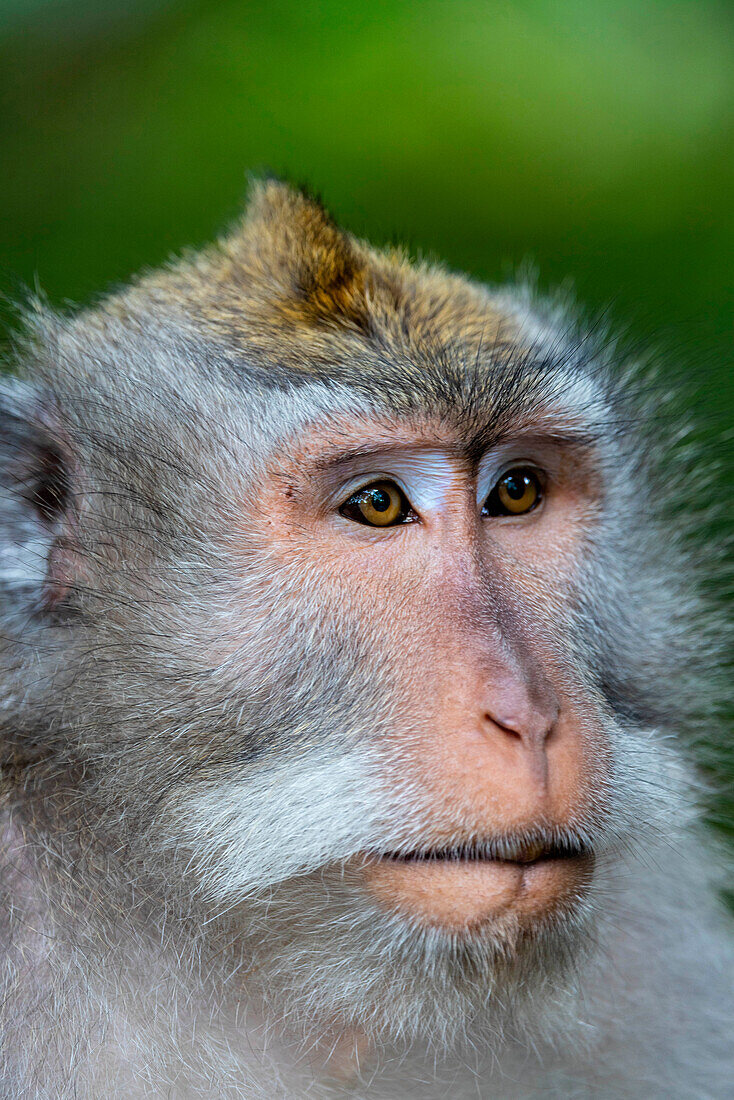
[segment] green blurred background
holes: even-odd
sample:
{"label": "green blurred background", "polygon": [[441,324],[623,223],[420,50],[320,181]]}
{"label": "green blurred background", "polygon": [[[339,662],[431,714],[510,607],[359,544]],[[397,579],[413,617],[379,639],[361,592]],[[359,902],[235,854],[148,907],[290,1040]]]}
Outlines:
{"label": "green blurred background", "polygon": [[[266,168],[310,184],[348,227],[379,242],[397,239],[490,281],[506,277],[529,259],[547,286],[571,278],[581,301],[623,324],[632,337],[684,368],[683,386],[708,438],[723,440],[730,458],[734,408],[732,255],[734,240],[734,5],[717,0],[645,2],[638,0],[268,0],[0,0],[0,295],[12,300],[28,285],[41,287],[55,303],[80,302],[184,246],[205,242],[237,214],[243,200],[246,171]],[[730,494],[731,465],[720,475],[723,500]],[[0,305],[0,328],[12,315]],[[732,828],[732,802],[723,811]]]}

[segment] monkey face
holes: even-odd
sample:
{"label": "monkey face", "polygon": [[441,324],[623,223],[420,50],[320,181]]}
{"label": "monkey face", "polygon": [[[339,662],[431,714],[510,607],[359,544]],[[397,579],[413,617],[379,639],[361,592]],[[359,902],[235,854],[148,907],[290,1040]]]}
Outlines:
{"label": "monkey face", "polygon": [[[538,406],[535,415],[486,447],[472,447],[464,425],[374,411],[355,417],[333,409],[315,424],[306,421],[268,455],[246,491],[246,512],[227,539],[228,575],[237,577],[218,638],[238,708],[231,746],[267,732],[267,742],[249,756],[231,748],[203,787],[181,788],[174,819],[206,895],[236,910],[259,944],[269,942],[265,982],[347,1019],[405,1019],[405,1004],[429,1031],[437,1017],[467,1019],[500,980],[505,993],[536,965],[546,976],[578,964],[614,852],[627,837],[634,800],[620,798],[618,770],[634,749],[590,674],[575,601],[586,547],[604,507],[600,458],[569,408]],[[294,941],[310,966],[279,968]],[[343,974],[360,974],[359,994],[346,995]],[[408,973],[421,973],[420,988],[408,995]],[[499,486],[506,486],[510,506],[502,507]],[[367,991],[379,984],[379,1007]],[[635,771],[625,772],[631,795]],[[261,694],[255,709],[250,684]]]}
{"label": "monkey face", "polygon": [[371,660],[385,686],[375,694],[376,729],[384,728],[381,712],[393,714],[389,728],[369,742],[379,764],[387,805],[401,790],[402,821],[386,850],[371,848],[354,856],[366,889],[379,903],[414,920],[455,933],[510,912],[529,925],[578,896],[590,877],[594,851],[585,838],[603,800],[610,756],[604,727],[583,689],[574,683],[572,647],[554,639],[553,621],[566,617],[580,545],[595,505],[593,459],[568,437],[564,446],[556,441],[570,426],[548,421],[542,432],[526,428],[471,460],[459,435],[437,425],[335,424],[330,438],[323,425],[282,463],[258,502],[273,557],[281,569],[308,576],[312,594],[326,607],[334,603],[369,643]]}
{"label": "monkey face", "polygon": [[527,298],[494,295],[463,280],[372,252],[338,232],[320,208],[275,186],[222,249],[136,285],[92,314],[48,330],[42,364],[50,413],[39,421],[31,389],[9,405],[12,430],[0,453],[9,482],[0,584],[10,597],[1,657],[12,742],[38,772],[44,814],[54,803],[103,852],[127,851],[115,886],[125,898],[141,874],[152,897],[208,942],[239,946],[238,967],[279,1013],[356,1022],[368,1029],[445,1035],[498,1000],[511,1012],[567,986],[604,908],[605,891],[626,848],[665,826],[677,772],[656,729],[670,728],[682,710],[680,648],[668,643],[673,570],[661,585],[643,574],[654,556],[636,528],[631,488],[636,448],[614,387],[583,341],[531,312]]}

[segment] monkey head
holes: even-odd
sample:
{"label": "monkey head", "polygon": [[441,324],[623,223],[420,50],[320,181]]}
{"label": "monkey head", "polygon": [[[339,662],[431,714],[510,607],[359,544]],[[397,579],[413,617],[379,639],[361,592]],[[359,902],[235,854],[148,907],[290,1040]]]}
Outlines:
{"label": "monkey head", "polygon": [[540,1019],[543,1003],[568,990],[604,915],[604,899],[626,851],[666,824],[678,770],[663,733],[685,708],[686,659],[669,609],[683,604],[646,495],[645,449],[608,346],[526,291],[501,292],[358,242],[339,230],[317,202],[278,183],[257,185],[245,221],[216,246],[143,279],[74,318],[37,312],[24,356],[30,381],[4,384],[0,530],[7,760],[92,852],[124,852],[94,890],[121,898],[133,883],[148,908],[197,929],[198,954],[238,950],[225,996],[245,988],[277,1019],[357,1026],[371,1035],[452,1037],[469,1020]]}

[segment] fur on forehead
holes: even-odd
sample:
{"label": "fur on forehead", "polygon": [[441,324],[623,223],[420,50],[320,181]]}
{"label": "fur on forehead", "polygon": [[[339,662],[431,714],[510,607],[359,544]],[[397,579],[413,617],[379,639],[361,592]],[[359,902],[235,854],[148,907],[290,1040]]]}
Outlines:
{"label": "fur on forehead", "polygon": [[235,364],[224,348],[190,333],[182,333],[170,318],[157,318],[155,326],[142,325],[139,318],[123,318],[88,312],[70,321],[45,311],[35,317],[34,379],[55,394],[56,406],[76,437],[86,437],[90,429],[98,442],[105,439],[103,410],[114,413],[115,454],[121,455],[126,444],[136,450],[150,437],[156,452],[163,437],[172,449],[178,439],[182,455],[188,453],[194,443],[201,458],[223,446],[239,466],[244,453],[250,470],[316,425],[324,436],[353,448],[355,431],[368,437],[375,427],[381,437],[403,430],[477,458],[490,446],[519,432],[597,437],[611,413],[594,378],[559,368],[552,373],[519,371],[517,363],[504,374],[496,367],[486,382],[472,381],[450,401],[438,402],[414,391],[410,404],[400,404],[384,377],[383,385],[368,389],[351,379],[310,377],[273,379],[270,373],[241,362]]}
{"label": "fur on forehead", "polygon": [[243,389],[251,397],[320,384],[345,387],[386,412],[436,417],[468,433],[499,428],[553,404],[596,419],[603,389],[588,339],[583,343],[532,306],[527,293],[494,292],[431,265],[412,265],[398,252],[378,252],[339,229],[317,201],[281,183],[269,181],[254,184],[249,207],[240,225],[214,245],[135,281],[132,285],[55,329],[46,318],[41,342],[67,348],[66,359],[78,358],[71,372],[92,388],[100,372],[154,391],[163,380],[159,364],[163,356],[177,362],[167,374],[186,374],[196,386],[207,381]]}

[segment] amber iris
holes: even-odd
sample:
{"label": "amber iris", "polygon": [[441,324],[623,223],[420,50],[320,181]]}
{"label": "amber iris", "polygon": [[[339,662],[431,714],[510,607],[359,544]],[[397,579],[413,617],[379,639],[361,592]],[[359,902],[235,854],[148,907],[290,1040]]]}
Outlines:
{"label": "amber iris", "polygon": [[521,467],[506,472],[493,489],[483,509],[483,514],[491,516],[514,515],[521,515],[529,512],[537,506],[543,496],[537,472],[529,468]]}
{"label": "amber iris", "polygon": [[410,505],[401,491],[394,483],[385,481],[372,484],[355,492],[342,507],[339,512],[346,517],[364,525],[383,527],[404,523],[411,515]]}

